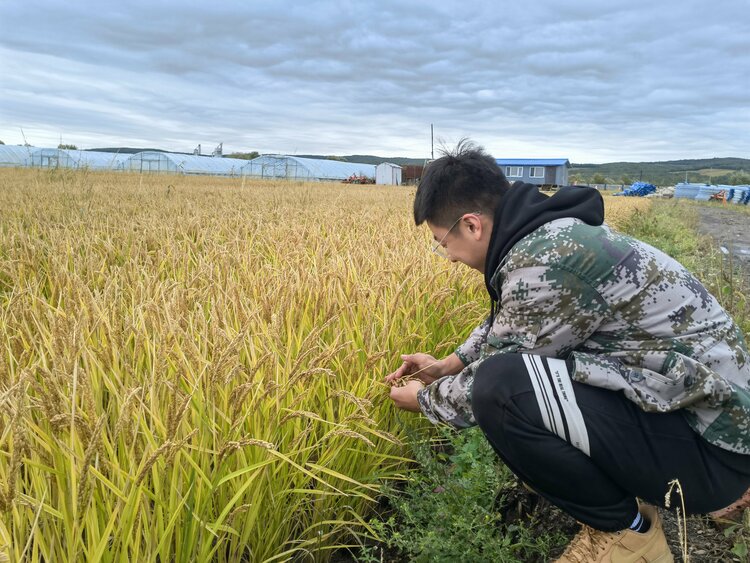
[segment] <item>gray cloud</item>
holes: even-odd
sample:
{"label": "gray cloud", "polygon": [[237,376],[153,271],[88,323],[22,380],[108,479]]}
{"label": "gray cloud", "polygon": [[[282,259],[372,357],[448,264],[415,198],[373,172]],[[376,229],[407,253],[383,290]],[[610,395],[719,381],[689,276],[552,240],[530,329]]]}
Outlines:
{"label": "gray cloud", "polygon": [[5,4],[0,37],[0,139],[20,143],[20,127],[38,145],[56,144],[60,136],[80,146],[146,144],[180,151],[223,141],[228,150],[427,156],[429,152],[429,123],[449,142],[467,134],[498,156],[564,156],[576,161],[643,160],[705,156],[748,156],[750,122],[746,76],[750,76],[750,11],[733,1],[650,1],[578,2],[563,6],[549,1],[501,4],[493,2],[361,2],[349,1],[224,3],[220,5],[180,3],[60,3],[48,2]]}

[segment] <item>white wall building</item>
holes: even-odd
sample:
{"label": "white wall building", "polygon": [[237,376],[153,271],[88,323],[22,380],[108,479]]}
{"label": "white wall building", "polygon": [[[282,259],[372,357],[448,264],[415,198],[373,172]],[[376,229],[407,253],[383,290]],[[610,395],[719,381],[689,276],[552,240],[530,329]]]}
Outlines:
{"label": "white wall building", "polygon": [[376,184],[381,185],[401,185],[402,181],[402,171],[401,167],[395,164],[390,163],[382,163],[376,166]]}

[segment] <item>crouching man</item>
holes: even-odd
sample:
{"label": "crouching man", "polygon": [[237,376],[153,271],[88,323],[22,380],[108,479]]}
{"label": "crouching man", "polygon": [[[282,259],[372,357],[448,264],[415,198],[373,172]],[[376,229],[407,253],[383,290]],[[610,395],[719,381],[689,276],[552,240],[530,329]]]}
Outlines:
{"label": "crouching man", "polygon": [[[567,186],[548,198],[532,185],[517,182],[511,187],[491,156],[464,142],[452,153],[429,164],[413,201],[415,224],[427,223],[435,239],[434,251],[482,272],[491,302],[491,314],[453,354],[439,361],[424,352],[402,356],[403,364],[385,379],[392,385],[390,395],[398,407],[423,413],[430,421],[463,428],[478,424],[500,458],[527,485],[584,525],[558,562],[673,561],[655,506],[663,506],[670,482],[679,479],[688,513],[708,513],[733,503],[750,485],[750,357],[741,331],[712,295],[679,263],[650,245],[612,231],[604,223],[603,201],[596,189]],[[418,378],[398,387],[396,381],[411,374]]]}

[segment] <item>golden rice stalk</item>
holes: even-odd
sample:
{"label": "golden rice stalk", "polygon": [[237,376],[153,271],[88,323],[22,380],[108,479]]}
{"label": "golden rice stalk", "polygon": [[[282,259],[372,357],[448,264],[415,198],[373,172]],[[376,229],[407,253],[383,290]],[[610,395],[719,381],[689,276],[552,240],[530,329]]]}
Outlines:
{"label": "golden rice stalk", "polygon": [[28,372],[24,372],[21,376],[19,383],[16,387],[14,400],[15,410],[10,425],[10,429],[13,440],[13,449],[11,455],[7,480],[6,492],[1,500],[3,511],[9,510],[16,498],[17,480],[20,473],[23,455],[29,455],[31,450],[28,438],[28,430],[24,418],[27,408],[25,395],[26,396]]}
{"label": "golden rice stalk", "polygon": [[336,374],[331,369],[322,367],[315,367],[296,373],[290,377],[286,384],[282,387],[281,396],[285,396],[294,385],[300,381],[312,376],[322,374],[327,375],[330,377],[336,377]]}
{"label": "golden rice stalk", "polygon": [[[289,412],[279,420],[279,426],[283,425],[286,422],[294,418],[305,418],[311,420],[332,424],[337,424],[326,420],[319,415],[313,412],[309,411],[299,410]],[[283,410],[289,410],[288,408]]]}
{"label": "golden rice stalk", "polygon": [[245,400],[252,390],[258,386],[258,384],[251,381],[234,387],[230,393],[229,398],[229,404],[232,409],[233,414],[233,418],[236,418],[240,413],[244,406]]}
{"label": "golden rice stalk", "polygon": [[227,517],[227,521],[231,522],[235,516],[237,516],[247,511],[251,508],[252,504],[248,503],[237,506],[231,511]]}
{"label": "golden rice stalk", "polygon": [[134,405],[143,388],[141,386],[130,389],[125,396],[112,437],[113,442],[116,441],[120,434],[123,433],[126,437],[130,436],[133,423],[133,416]]}
{"label": "golden rice stalk", "polygon": [[173,440],[179,426],[186,414],[193,395],[186,395],[179,392],[177,384],[175,382],[173,390],[174,390],[167,418],[167,440]]}
{"label": "golden rice stalk", "polygon": [[343,420],[343,424],[346,424],[348,422],[363,422],[371,426],[377,426],[377,422],[373,419],[368,416],[357,413],[349,415]]}
{"label": "golden rice stalk", "polygon": [[165,454],[165,458],[168,464],[172,462],[176,453],[186,446],[189,441],[199,432],[197,428],[191,431],[187,436],[173,443],[169,451]]}
{"label": "golden rice stalk", "polygon": [[150,456],[146,461],[143,467],[139,472],[134,483],[135,487],[138,487],[145,478],[152,467],[161,456],[167,454],[174,445],[175,441],[167,440],[158,448]]}
{"label": "golden rice stalk", "polygon": [[341,397],[354,404],[366,415],[368,412],[368,410],[372,408],[372,401],[363,397],[359,397],[346,390],[340,389],[338,390],[334,390],[330,395],[331,398]]}
{"label": "golden rice stalk", "polygon": [[[80,413],[74,413],[72,417],[73,424],[85,443],[89,443],[91,439],[91,428],[89,422]],[[50,418],[49,421],[55,431],[68,430],[71,426],[71,413],[60,413]]]}
{"label": "golden rice stalk", "polygon": [[324,435],[322,439],[325,440],[332,438],[336,436],[344,436],[350,438],[356,439],[364,442],[369,446],[374,448],[375,444],[364,435],[355,431],[347,429],[336,429],[331,431]]}
{"label": "golden rice stalk", "polygon": [[250,438],[246,438],[238,441],[232,441],[226,442],[219,452],[218,455],[219,460],[223,459],[228,455],[233,452],[248,446],[253,446],[260,447],[264,449],[277,450],[276,445],[270,442],[258,439]]}
{"label": "golden rice stalk", "polygon": [[104,424],[107,418],[106,414],[102,414],[95,425],[85,451],[78,483],[78,488],[76,498],[76,505],[78,509],[79,518],[82,518],[89,503],[92,490],[89,477],[89,469],[93,462],[96,455],[100,453],[101,449],[101,436]]}

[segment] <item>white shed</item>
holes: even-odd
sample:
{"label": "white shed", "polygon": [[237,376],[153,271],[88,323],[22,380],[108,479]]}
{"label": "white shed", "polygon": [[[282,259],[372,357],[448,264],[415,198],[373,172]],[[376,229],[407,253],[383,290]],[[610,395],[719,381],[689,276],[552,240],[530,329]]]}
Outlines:
{"label": "white shed", "polygon": [[376,166],[376,184],[383,185],[401,185],[402,175],[402,171],[401,167],[395,164],[385,162]]}

